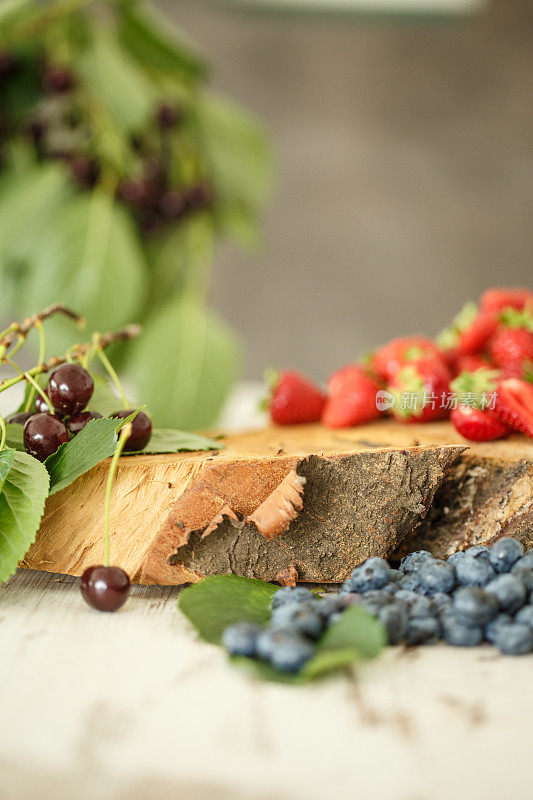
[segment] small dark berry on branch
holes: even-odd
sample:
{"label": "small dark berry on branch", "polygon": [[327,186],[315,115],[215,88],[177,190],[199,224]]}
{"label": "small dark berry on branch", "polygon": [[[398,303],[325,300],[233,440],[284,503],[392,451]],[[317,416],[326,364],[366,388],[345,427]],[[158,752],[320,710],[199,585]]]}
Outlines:
{"label": "small dark berry on branch", "polygon": [[183,194],[175,190],[169,190],[162,195],[158,203],[158,209],[167,218],[176,220],[181,218],[187,211],[187,204],[183,195]]}
{"label": "small dark berry on branch", "polygon": [[30,417],[24,425],[24,445],[26,452],[41,461],[45,461],[47,457],[55,453],[60,446],[69,440],[67,428],[60,419],[47,413],[39,413]]}
{"label": "small dark berry on branch", "polygon": [[192,209],[201,209],[208,206],[212,199],[212,192],[210,187],[204,183],[199,183],[188,188],[185,192],[185,200],[188,206]]}
{"label": "small dark berry on branch", "polygon": [[99,174],[99,167],[95,160],[82,155],[74,155],[69,160],[69,168],[74,179],[84,188],[92,188],[96,184]]}
{"label": "small dark berry on branch", "polygon": [[67,428],[71,435],[75,435],[83,429],[90,420],[102,418],[101,414],[97,412],[84,411],[76,414],[68,418],[65,422]]}
{"label": "small dark berry on branch", "polygon": [[179,110],[174,106],[168,103],[164,103],[159,106],[156,113],[156,117],[160,128],[163,130],[171,129],[178,123],[180,115]]}
{"label": "small dark berry on branch", "polygon": [[[150,419],[146,413],[139,411],[131,423],[132,427],[132,433],[125,443],[124,450],[131,452],[140,451],[149,443],[152,431],[152,424]],[[114,418],[124,419],[134,413],[135,409],[127,409],[116,412],[111,415]]]}
{"label": "small dark berry on branch", "polygon": [[65,363],[56,368],[52,373],[49,380],[47,391],[55,410],[63,415],[73,415],[84,409],[91,398],[94,390],[94,382],[89,372],[80,363]]}
{"label": "small dark berry on branch", "polygon": [[45,91],[53,94],[64,93],[71,90],[74,85],[74,80],[72,74],[68,69],[61,67],[52,67],[47,68],[44,73],[42,79],[42,84]]}
{"label": "small dark berry on branch", "polygon": [[0,80],[8,77],[12,75],[15,71],[18,65],[18,62],[15,54],[8,50],[0,51]]}

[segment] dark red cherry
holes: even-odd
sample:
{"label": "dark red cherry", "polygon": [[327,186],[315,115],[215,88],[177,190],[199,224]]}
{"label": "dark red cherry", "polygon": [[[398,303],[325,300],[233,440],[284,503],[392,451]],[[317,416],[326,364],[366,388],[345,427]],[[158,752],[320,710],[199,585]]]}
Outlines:
{"label": "dark red cherry", "polygon": [[74,80],[70,71],[62,67],[52,66],[47,68],[42,77],[42,84],[45,91],[54,94],[64,93],[71,90],[74,85]]}
{"label": "dark red cherry", "polygon": [[175,190],[170,190],[164,193],[163,193],[158,202],[158,210],[166,217],[170,219],[180,219],[186,212],[188,207],[183,194]]}
{"label": "dark red cherry", "polygon": [[88,605],[100,611],[112,612],[118,610],[126,601],[130,592],[130,578],[124,570],[115,566],[91,566],[84,571],[80,581],[81,594]]}
{"label": "dark red cherry", "polygon": [[80,412],[68,418],[65,422],[67,428],[71,435],[75,435],[81,431],[90,420],[102,418],[102,416],[99,412],[83,411],[85,412]]}
{"label": "dark red cherry", "polygon": [[34,412],[17,412],[12,414],[6,418],[6,422],[9,423],[24,424],[30,417],[34,415]]}
{"label": "dark red cherry", "polygon": [[162,103],[157,110],[156,116],[159,126],[162,130],[173,128],[179,120],[180,115],[177,107],[167,103]]}
{"label": "dark red cherry", "polygon": [[[123,450],[132,452],[141,450],[147,445],[150,440],[152,429],[152,424],[150,418],[143,411],[139,411],[131,424],[132,424],[132,432],[125,445]],[[110,416],[125,419],[135,411],[132,409],[118,411]]]}
{"label": "dark red cherry", "polygon": [[[34,405],[37,413],[51,413],[48,405],[44,400],[40,394],[38,394],[35,400]],[[46,388],[44,391],[48,397],[48,391]]]}
{"label": "dark red cherry", "polygon": [[47,393],[56,411],[63,415],[73,415],[84,409],[91,398],[94,390],[94,382],[89,372],[80,363],[65,363],[56,368],[51,374],[47,389]]}
{"label": "dark red cherry", "polygon": [[24,426],[24,444],[26,452],[41,461],[45,461],[47,457],[56,452],[61,445],[69,441],[68,432],[66,427],[60,419],[48,413],[38,413],[30,417],[26,422]]}

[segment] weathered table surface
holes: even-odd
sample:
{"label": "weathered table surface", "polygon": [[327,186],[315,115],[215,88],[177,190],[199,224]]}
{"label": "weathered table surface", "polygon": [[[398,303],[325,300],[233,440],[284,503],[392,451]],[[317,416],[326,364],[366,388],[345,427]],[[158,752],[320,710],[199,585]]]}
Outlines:
{"label": "weathered table surface", "polygon": [[103,615],[88,608],[80,597],[77,580],[39,572],[21,571],[0,589],[0,800],[217,800],[290,800],[367,800],[491,800],[531,798],[530,758],[533,711],[533,656],[507,659],[488,646],[467,650],[441,646],[413,649],[390,648],[379,660],[353,672],[310,687],[297,688],[261,683],[230,665],[221,649],[200,642],[175,606],[179,589],[135,586],[131,598],[118,614]]}

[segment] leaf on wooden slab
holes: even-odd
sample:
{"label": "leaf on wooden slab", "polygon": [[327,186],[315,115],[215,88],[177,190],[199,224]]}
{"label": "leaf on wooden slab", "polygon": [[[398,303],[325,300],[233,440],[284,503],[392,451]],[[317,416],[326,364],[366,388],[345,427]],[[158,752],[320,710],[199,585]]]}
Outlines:
{"label": "leaf on wooden slab", "polygon": [[156,425],[190,430],[206,428],[213,423],[236,375],[240,349],[232,329],[219,317],[197,300],[177,297],[171,300],[144,324],[142,337],[134,343],[128,351],[127,367],[135,380],[139,396],[147,403]]}
{"label": "leaf on wooden slab", "polygon": [[69,485],[79,477],[105,459],[113,455],[117,441],[117,425],[127,421],[107,418],[91,420],[71,441],[63,445],[53,454],[46,459],[45,465],[50,475],[50,496]]}
{"label": "leaf on wooden slab", "polygon": [[246,621],[258,624],[267,624],[271,614],[271,600],[278,587],[262,581],[234,575],[210,577],[182,591],[178,601],[180,610],[187,616],[203,639],[214,644],[220,644],[223,631],[228,626],[237,622]]}
{"label": "leaf on wooden slab", "polygon": [[222,442],[190,432],[168,429],[153,429],[149,444],[143,450],[138,452],[149,454],[166,453],[175,453],[187,451],[200,451],[217,450],[224,447]]}
{"label": "leaf on wooden slab", "polygon": [[5,476],[0,497],[0,582],[6,581],[15,571],[19,562],[24,556],[34,540],[44,509],[45,500],[48,494],[49,482],[49,475],[44,465],[26,453],[5,450],[0,453],[0,475],[12,461]]}

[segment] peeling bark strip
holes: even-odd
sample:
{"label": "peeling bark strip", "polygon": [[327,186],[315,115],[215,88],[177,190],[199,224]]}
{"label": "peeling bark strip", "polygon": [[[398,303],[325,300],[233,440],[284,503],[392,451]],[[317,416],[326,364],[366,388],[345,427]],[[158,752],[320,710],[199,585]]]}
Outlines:
{"label": "peeling bark strip", "polygon": [[[492,540],[509,532],[520,536],[530,547],[533,506],[533,443],[518,435],[503,441],[473,446],[464,453],[463,441],[447,422],[404,426],[389,420],[351,429],[332,431],[316,425],[269,429],[225,437],[226,448],[216,455],[207,453],[122,457],[118,467],[111,509],[111,557],[140,583],[177,584],[198,581],[203,575],[232,572],[277,581],[337,582],[343,580],[354,566],[373,554],[387,556],[426,546],[440,556],[476,541]],[[102,511],[108,464],[103,462],[66,489],[49,498],[39,534],[22,566],[79,576],[86,567],[103,560]]]}

